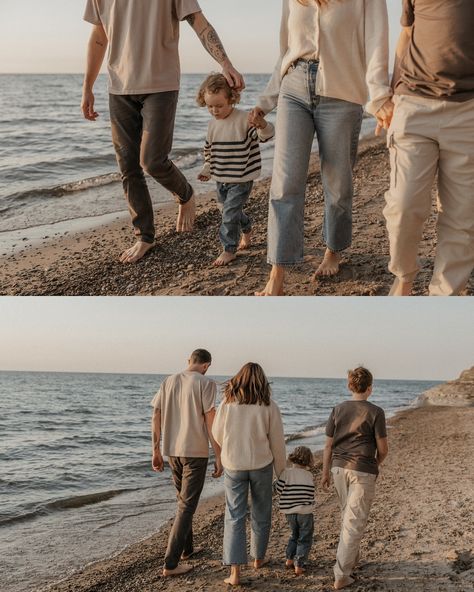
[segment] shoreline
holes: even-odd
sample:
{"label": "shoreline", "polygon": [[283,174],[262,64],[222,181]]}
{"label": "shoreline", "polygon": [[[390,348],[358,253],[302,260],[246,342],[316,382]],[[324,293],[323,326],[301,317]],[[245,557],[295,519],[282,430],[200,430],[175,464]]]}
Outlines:
{"label": "shoreline", "polygon": [[[422,406],[404,409],[388,420],[390,453],[382,472],[369,524],[362,545],[363,559],[358,582],[349,589],[357,591],[376,590],[406,591],[405,578],[414,579],[410,588],[417,590],[416,581],[428,592],[453,591],[466,592],[468,584],[474,586],[474,572],[471,552],[474,548],[473,519],[469,509],[474,501],[469,479],[458,479],[473,453],[474,439],[471,428],[474,423],[474,408]],[[218,591],[227,572],[220,563],[224,505],[222,492],[201,500],[195,519],[195,535],[197,546],[205,545],[205,551],[192,562],[195,568],[187,577],[166,579],[161,576],[161,567],[171,519],[164,523],[155,534],[131,545],[111,557],[92,563],[65,579],[41,588],[43,592],[106,592],[166,590],[177,592],[196,590]],[[327,590],[330,585],[338,531],[338,508],[334,492],[327,494],[317,488],[316,533],[307,575],[298,578],[284,570],[283,563],[287,532],[287,524],[274,506],[272,530],[268,556],[271,560],[269,567],[254,573],[251,569],[245,570],[244,577],[251,586],[290,592],[311,588],[317,591]],[[318,484],[322,461],[322,450],[315,453],[315,477]],[[434,453],[438,459],[436,465],[429,463]],[[435,453],[433,443],[439,444]]]}
{"label": "shoreline", "polygon": [[[118,260],[119,254],[133,242],[129,220],[123,217],[89,231],[57,238],[43,247],[27,249],[16,256],[3,257],[0,272],[0,294],[5,295],[68,295],[73,296],[128,295],[204,295],[252,295],[265,285],[269,270],[266,260],[266,240],[269,186],[271,178],[256,182],[247,209],[254,222],[253,243],[247,251],[241,252],[231,265],[215,269],[212,263],[221,249],[218,238],[220,216],[213,185],[199,198],[195,230],[188,234],[178,234],[175,230],[176,204],[170,203],[156,209],[157,245],[136,265],[123,265]],[[297,296],[387,295],[394,278],[388,271],[388,242],[382,212],[385,192],[389,182],[388,152],[383,139],[367,139],[360,142],[359,156],[354,178],[354,238],[352,246],[345,254],[338,276],[313,280],[313,274],[325,250],[321,234],[323,211],[323,197],[317,154],[312,156],[308,177],[305,222],[305,260],[288,272],[288,293]],[[414,286],[414,295],[426,294],[432,270],[436,241],[436,212],[434,204],[432,213],[426,225],[420,249],[422,267]],[[474,272],[469,282],[467,294],[474,294]],[[433,204],[436,196],[433,190]]]}

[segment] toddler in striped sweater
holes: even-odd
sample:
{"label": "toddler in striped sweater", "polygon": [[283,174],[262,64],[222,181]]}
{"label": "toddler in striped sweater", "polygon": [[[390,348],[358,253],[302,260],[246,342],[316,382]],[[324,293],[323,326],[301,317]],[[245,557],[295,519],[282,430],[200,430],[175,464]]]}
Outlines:
{"label": "toddler in striped sweater", "polygon": [[291,529],[291,535],[286,550],[286,568],[293,568],[297,576],[302,574],[312,545],[314,529],[314,521],[313,514],[315,499],[314,479],[310,469],[313,464],[313,455],[309,448],[300,445],[289,455],[288,459],[292,464],[291,468],[285,469],[276,482],[275,487],[280,496],[279,503],[279,510],[286,515],[287,521]]}
{"label": "toddler in striped sweater", "polygon": [[207,107],[213,118],[209,123],[204,152],[205,164],[197,179],[208,182],[211,178],[217,182],[217,196],[222,208],[222,220],[219,234],[223,250],[213,264],[218,266],[227,265],[236,258],[236,251],[248,248],[251,242],[251,220],[243,210],[250,194],[254,181],[259,177],[261,170],[260,142],[266,142],[274,136],[274,127],[261,116],[251,126],[248,121],[248,113],[235,107],[240,100],[240,92],[230,87],[223,74],[210,74],[202,84],[198,92],[197,103],[202,107]]}

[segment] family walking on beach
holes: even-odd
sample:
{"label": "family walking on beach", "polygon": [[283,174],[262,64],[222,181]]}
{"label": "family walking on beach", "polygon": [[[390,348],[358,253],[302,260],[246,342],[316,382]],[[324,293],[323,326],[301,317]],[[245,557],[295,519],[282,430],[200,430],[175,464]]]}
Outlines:
{"label": "family walking on beach", "polygon": [[[267,259],[272,271],[259,296],[284,295],[286,270],[304,260],[304,210],[309,161],[315,135],[318,143],[324,199],[323,237],[326,250],[315,277],[337,275],[343,254],[352,244],[353,172],[364,108],[377,119],[376,135],[385,128],[390,155],[391,175],[384,211],[390,248],[389,269],[395,277],[390,295],[409,295],[420,267],[417,258],[424,225],[430,214],[434,179],[438,182],[437,248],[429,291],[431,295],[458,295],[465,289],[474,265],[474,50],[472,0],[402,0],[402,31],[396,53],[393,76],[389,81],[388,50],[389,29],[386,0],[283,0],[280,34],[280,56],[270,81],[250,114],[235,108],[245,87],[242,75],[234,68],[214,28],[208,22],[195,0],[87,0],[85,19],[94,25],[89,44],[82,107],[85,119],[96,120],[93,87],[108,47],[110,112],[113,141],[137,241],[120,256],[123,263],[135,263],[156,244],[153,209],[145,178],[145,171],[174,195],[179,205],[177,232],[192,231],[196,206],[194,189],[170,159],[180,78],[178,48],[180,20],[188,20],[208,52],[222,68],[222,74],[208,76],[198,93],[198,105],[207,107],[212,117],[204,149],[205,165],[198,178],[202,181],[213,179],[217,184],[217,197],[223,209],[219,236],[223,250],[214,263],[219,266],[229,264],[239,251],[251,245],[252,223],[244,208],[261,168],[259,144],[275,137],[275,150],[268,216]],[[264,117],[277,108],[275,129]]]}
{"label": "family walking on beach", "polygon": [[[230,567],[230,576],[224,580],[229,585],[241,584],[241,567],[247,565],[246,517],[249,512],[251,529],[250,551],[256,571],[269,562],[266,554],[271,532],[273,489],[279,494],[279,509],[286,517],[291,534],[286,549],[285,566],[301,576],[304,572],[313,541],[315,505],[314,477],[312,473],[313,455],[307,447],[301,446],[294,449],[287,458],[283,424],[279,407],[272,399],[270,385],[261,366],[255,363],[246,363],[237,374],[225,383],[222,400],[216,412],[217,384],[205,376],[212,362],[211,354],[203,349],[197,349],[191,355],[186,370],[165,379],[152,401],[152,466],[155,471],[164,471],[164,455],[168,460],[177,492],[177,512],[169,535],[163,570],[164,577],[184,575],[193,568],[184,562],[203,550],[193,546],[192,522],[206,478],[210,443],[214,453],[214,478],[224,475],[225,511],[223,546],[223,564]],[[359,548],[374,497],[378,470],[389,452],[384,411],[368,401],[372,391],[373,376],[367,369],[360,367],[348,372],[348,388],[353,397],[334,407],[327,422],[321,486],[326,489],[330,486],[331,474],[341,508],[341,528],[334,569],[334,588],[338,590],[349,586],[353,581],[352,573],[359,560]]]}

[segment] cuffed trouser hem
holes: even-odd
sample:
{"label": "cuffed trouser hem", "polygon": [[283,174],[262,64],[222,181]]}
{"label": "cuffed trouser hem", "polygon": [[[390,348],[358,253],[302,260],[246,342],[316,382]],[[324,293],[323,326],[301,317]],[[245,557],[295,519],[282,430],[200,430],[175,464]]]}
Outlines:
{"label": "cuffed trouser hem", "polygon": [[293,262],[278,262],[267,259],[267,263],[272,266],[276,266],[288,268],[293,267],[304,262],[304,258],[302,256],[302,258]]}
{"label": "cuffed trouser hem", "polygon": [[184,196],[185,197],[182,197],[177,194],[175,194],[177,203],[180,205],[184,205],[189,202],[193,195],[194,195],[194,190],[193,188],[189,183],[186,188],[186,192]]}

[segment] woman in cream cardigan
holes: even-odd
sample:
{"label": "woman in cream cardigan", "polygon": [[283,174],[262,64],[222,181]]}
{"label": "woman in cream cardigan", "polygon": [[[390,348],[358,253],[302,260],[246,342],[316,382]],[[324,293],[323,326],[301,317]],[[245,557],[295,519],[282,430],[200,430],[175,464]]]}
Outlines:
{"label": "woman in cream cardigan", "polygon": [[249,488],[251,499],[251,553],[254,558],[254,566],[257,570],[263,565],[270,535],[272,506],[272,490],[273,472],[278,477],[286,465],[285,441],[281,416],[279,408],[271,398],[271,390],[267,379],[261,367],[254,363],[247,363],[227,384],[224,391],[224,397],[215,417],[212,430],[214,438],[221,448],[221,459],[224,470],[224,483],[226,499],[224,534],[223,564],[231,566],[230,577],[225,580],[227,584],[240,585],[240,566],[247,564],[246,522]]}
{"label": "woman in cream cardigan", "polygon": [[338,271],[342,252],[352,244],[352,171],[355,161],[364,105],[367,101],[366,110],[377,118],[379,127],[388,128],[393,108],[388,70],[388,14],[385,0],[283,0],[280,40],[280,56],[271,80],[250,116],[250,122],[255,124],[254,116],[268,113],[277,107],[274,167],[270,195],[268,230],[268,261],[272,266],[269,282],[259,295],[283,295],[285,268],[303,261],[305,190],[311,149],[315,133],[318,141],[325,206],[323,228],[323,236],[326,247],[324,258],[316,272],[317,276],[335,275]]}

